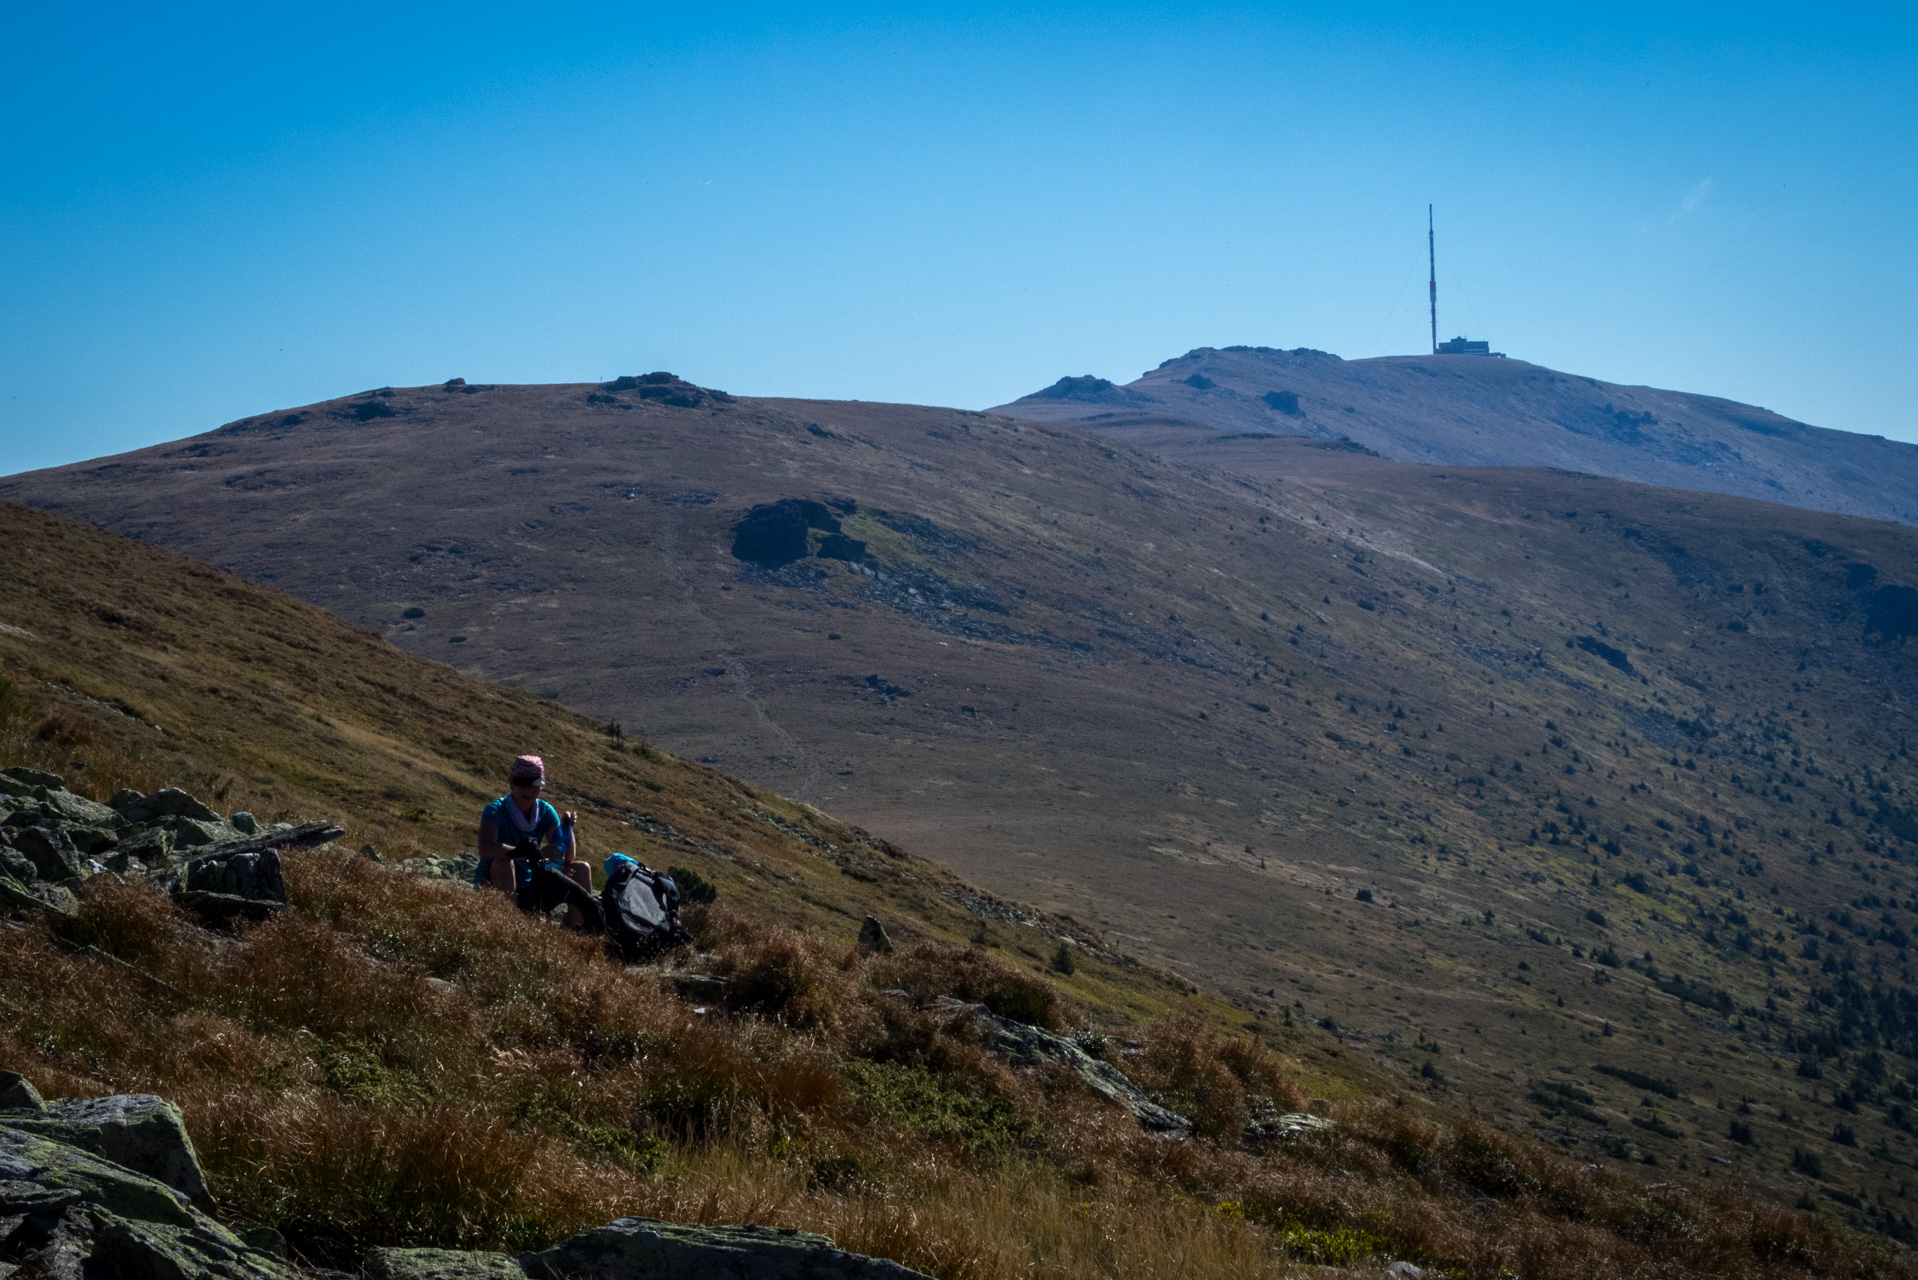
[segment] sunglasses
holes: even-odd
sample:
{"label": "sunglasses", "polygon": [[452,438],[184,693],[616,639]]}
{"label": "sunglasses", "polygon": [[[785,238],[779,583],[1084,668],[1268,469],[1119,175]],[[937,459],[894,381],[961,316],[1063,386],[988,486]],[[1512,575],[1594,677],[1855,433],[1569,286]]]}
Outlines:
{"label": "sunglasses", "polygon": [[544,787],[546,781],[536,778],[531,779],[523,778],[516,778],[511,780],[510,785],[514,788],[524,788],[539,789]]}

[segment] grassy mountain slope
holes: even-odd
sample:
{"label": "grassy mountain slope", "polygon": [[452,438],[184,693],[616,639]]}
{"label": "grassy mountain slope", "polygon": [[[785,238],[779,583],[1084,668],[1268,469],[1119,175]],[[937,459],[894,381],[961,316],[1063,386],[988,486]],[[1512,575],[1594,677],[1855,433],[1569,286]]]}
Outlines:
{"label": "grassy mountain slope", "polygon": [[[1442,1090],[1403,1089],[1305,1027],[1225,1035],[1219,1006],[1103,950],[1096,936],[979,896],[937,868],[801,806],[608,733],[558,706],[426,663],[314,609],[192,562],[45,514],[1,506],[14,586],[0,610],[0,763],[58,768],[91,794],[187,781],[231,810],[336,818],[386,856],[454,851],[502,758],[539,747],[602,852],[615,842],[656,862],[687,860],[720,886],[719,904],[691,914],[708,965],[735,981],[728,1013],[673,996],[673,974],[619,969],[586,942],[519,914],[499,897],[394,871],[340,847],[290,857],[292,912],[228,938],[196,929],[155,891],[104,873],[85,882],[76,918],[0,921],[0,964],[13,979],[0,988],[0,1059],[55,1095],[153,1089],[180,1100],[229,1217],[282,1229],[304,1261],[345,1267],[376,1242],[524,1248],[623,1213],[803,1226],[944,1277],[1277,1275],[1404,1255],[1467,1276],[1908,1275],[1909,1265],[1886,1247],[1707,1182],[1644,1187],[1460,1115]],[[1013,1072],[889,990],[955,994],[1064,1028],[1098,1022],[1140,1039],[1136,1052],[1102,1051],[1198,1123],[1192,1141],[1154,1138],[1062,1076]],[[1261,1105],[1300,1106],[1306,1088],[1342,1093],[1331,1132],[1248,1149],[1239,1135]],[[856,920],[880,911],[906,946],[889,957],[850,949]],[[1075,937],[1076,973],[1042,969],[1041,947]]]}
{"label": "grassy mountain slope", "polygon": [[[1233,996],[1261,1019],[1325,1019],[1376,1068],[1445,1087],[1611,1168],[1650,1160],[1818,1200],[1872,1221],[1902,1218],[1913,1163],[1909,949],[1918,914],[1910,757],[1918,534],[1895,525],[1545,471],[1410,467],[1295,441],[1215,441],[1201,468],[1075,430],[915,406],[723,400],[669,386],[681,406],[610,387],[407,389],[244,422],[186,443],[10,482],[12,491],[212,559],[382,630],[393,642],[538,691],[847,816],[991,889],[1088,922],[1125,949]],[[738,528],[751,508],[789,498],[819,505],[790,563],[738,559]]]}
{"label": "grassy mountain slope", "polygon": [[1041,421],[1076,422],[1101,432],[1116,418],[1146,413],[1182,419],[1220,431],[1351,439],[1398,461],[1447,465],[1547,466],[1670,487],[1733,494],[1796,506],[1918,523],[1918,445],[1809,426],[1757,407],[1706,396],[1603,382],[1514,360],[1458,356],[1389,357],[1349,361],[1319,351],[1229,347],[1195,349],[1122,386],[1092,377],[1069,378],[993,411]]}

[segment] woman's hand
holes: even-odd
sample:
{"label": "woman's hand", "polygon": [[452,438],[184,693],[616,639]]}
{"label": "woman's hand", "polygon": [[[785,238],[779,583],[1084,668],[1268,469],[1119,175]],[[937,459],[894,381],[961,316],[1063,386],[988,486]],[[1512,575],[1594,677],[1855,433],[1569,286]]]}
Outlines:
{"label": "woman's hand", "polygon": [[562,825],[569,828],[575,825],[578,817],[578,812],[569,810],[561,813],[561,821]]}

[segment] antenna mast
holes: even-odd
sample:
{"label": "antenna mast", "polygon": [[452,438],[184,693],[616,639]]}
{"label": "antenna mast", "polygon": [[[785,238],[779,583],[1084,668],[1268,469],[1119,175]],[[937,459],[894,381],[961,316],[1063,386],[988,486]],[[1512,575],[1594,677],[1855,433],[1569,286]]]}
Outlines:
{"label": "antenna mast", "polygon": [[1433,218],[1433,206],[1428,203],[1428,252],[1430,315],[1432,354],[1437,354],[1438,350],[1436,315],[1436,295],[1435,240]]}

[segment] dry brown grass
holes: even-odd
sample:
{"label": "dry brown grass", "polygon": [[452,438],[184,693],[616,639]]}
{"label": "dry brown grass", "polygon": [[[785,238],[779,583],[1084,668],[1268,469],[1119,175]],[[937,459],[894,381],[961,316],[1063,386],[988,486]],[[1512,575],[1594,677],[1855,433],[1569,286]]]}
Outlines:
{"label": "dry brown grass", "polygon": [[1473,1121],[1383,1101],[1336,1106],[1337,1131],[1258,1156],[1236,1142],[1251,1097],[1299,1107],[1301,1092],[1266,1049],[1184,1018],[1150,1029],[1142,1053],[1121,1059],[1143,1084],[1200,1121],[1194,1141],[1156,1139],[1065,1076],[1016,1074],[884,989],[909,982],[923,993],[1034,999],[1023,976],[963,947],[915,947],[892,957],[869,958],[733,908],[706,913],[700,925],[742,987],[736,1013],[698,1013],[663,990],[657,972],[616,967],[585,941],[516,912],[503,898],[397,873],[331,848],[287,859],[294,911],[225,939],[202,934],[150,889],[101,875],[84,887],[80,915],[55,934],[45,923],[0,927],[0,971],[35,975],[0,991],[0,1057],[53,1095],[152,1090],[182,1103],[218,1194],[232,1217],[279,1226],[305,1258],[344,1267],[377,1242],[523,1249],[623,1214],[802,1226],[948,1279],[1285,1275],[1302,1266],[1372,1264],[1403,1255],[1458,1275],[1573,1280],[1610,1276],[1913,1275],[1913,1267],[1884,1248],[1725,1190],[1639,1187]]}
{"label": "dry brown grass", "polygon": [[1250,1100],[1261,1095],[1287,1111],[1303,1111],[1307,1100],[1302,1090],[1284,1074],[1276,1057],[1256,1042],[1242,1037],[1227,1037],[1211,1031],[1195,1018],[1188,1016],[1170,1020],[1154,1029],[1136,1066],[1125,1064],[1142,1084],[1164,1100],[1165,1104],[1192,1119],[1196,1133],[1215,1140],[1234,1140],[1247,1124]]}
{"label": "dry brown grass", "polygon": [[74,710],[49,708],[24,694],[14,676],[0,672],[0,760],[63,775],[73,791],[102,801],[124,786],[148,792],[166,785],[178,785],[152,753],[123,735],[110,734],[99,722]]}
{"label": "dry brown grass", "polygon": [[874,979],[884,987],[900,989],[921,1000],[941,995],[983,1004],[995,1014],[1056,1031],[1066,1023],[1066,1008],[1058,990],[1049,982],[1000,962],[981,947],[961,948],[930,941],[882,957],[874,964]]}

